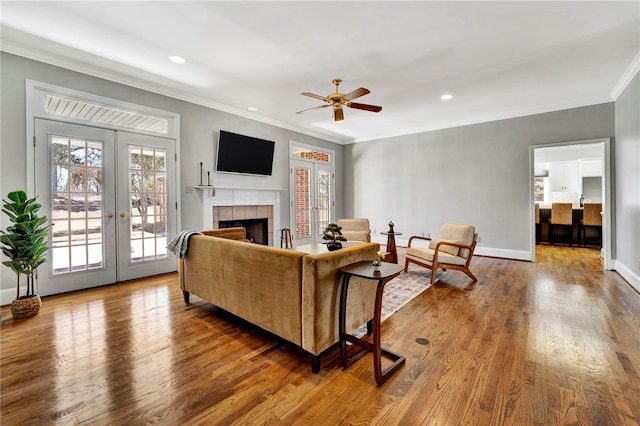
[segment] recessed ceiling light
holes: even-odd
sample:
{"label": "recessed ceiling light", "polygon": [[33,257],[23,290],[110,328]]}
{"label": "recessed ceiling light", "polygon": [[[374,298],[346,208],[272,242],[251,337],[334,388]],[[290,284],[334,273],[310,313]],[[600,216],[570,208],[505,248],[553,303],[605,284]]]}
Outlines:
{"label": "recessed ceiling light", "polygon": [[443,94],[440,99],[445,101],[448,100],[452,99],[454,95],[446,93],[448,94]]}
{"label": "recessed ceiling light", "polygon": [[258,111],[258,108],[255,106],[250,106],[246,108],[248,109],[248,110],[253,112]]}
{"label": "recessed ceiling light", "polygon": [[184,64],[186,63],[186,59],[184,57],[178,56],[169,56],[169,60],[177,64]]}

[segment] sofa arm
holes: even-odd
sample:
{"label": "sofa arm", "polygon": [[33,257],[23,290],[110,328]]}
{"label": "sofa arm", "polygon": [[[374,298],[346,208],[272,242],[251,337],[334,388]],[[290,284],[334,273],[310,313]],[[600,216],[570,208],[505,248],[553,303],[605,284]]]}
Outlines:
{"label": "sofa arm", "polygon": [[[364,243],[346,247],[336,251],[313,255],[308,255],[303,258],[302,291],[302,348],[313,354],[318,355],[338,341],[339,335],[338,324],[339,300],[341,277],[338,268],[360,261],[372,261],[377,258],[377,253],[381,247],[376,243]],[[347,328],[351,330],[372,319],[375,300],[376,285],[371,285],[371,281],[355,277],[350,281],[349,290]]]}

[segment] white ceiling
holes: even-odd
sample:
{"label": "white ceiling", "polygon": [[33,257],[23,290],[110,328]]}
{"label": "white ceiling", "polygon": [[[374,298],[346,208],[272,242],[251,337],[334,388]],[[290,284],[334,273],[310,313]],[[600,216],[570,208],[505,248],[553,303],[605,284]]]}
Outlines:
{"label": "white ceiling", "polygon": [[[51,1],[39,2],[1,0],[2,50],[238,114],[342,143],[367,140],[612,101],[637,70],[640,62],[640,1],[606,2],[439,2],[353,1],[163,2]],[[299,115],[295,112],[319,105],[323,102],[299,94],[305,91],[325,96],[334,92],[332,78],[342,78],[342,94],[363,86],[372,91],[355,102],[384,106],[380,114],[346,108],[344,122],[334,124],[330,107]],[[169,55],[181,55],[189,61],[183,66],[167,61]],[[445,92],[455,95],[450,101],[439,100]],[[258,112],[247,112],[247,106],[257,106]]]}

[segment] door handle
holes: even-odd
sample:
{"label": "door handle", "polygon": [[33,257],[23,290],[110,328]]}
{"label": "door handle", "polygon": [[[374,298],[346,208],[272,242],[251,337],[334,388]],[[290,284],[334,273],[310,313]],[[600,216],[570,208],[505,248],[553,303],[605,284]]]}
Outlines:
{"label": "door handle", "polygon": [[113,213],[107,213],[105,216],[106,218],[111,219],[115,216],[114,215]]}
{"label": "door handle", "polygon": [[123,212],[122,212],[119,214],[120,218],[125,218],[127,217],[127,213]]}

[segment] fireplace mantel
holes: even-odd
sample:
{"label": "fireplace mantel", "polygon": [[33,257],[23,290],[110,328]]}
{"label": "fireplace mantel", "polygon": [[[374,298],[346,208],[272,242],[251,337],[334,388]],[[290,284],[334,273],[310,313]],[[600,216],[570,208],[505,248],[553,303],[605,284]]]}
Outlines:
{"label": "fireplace mantel", "polygon": [[280,230],[280,194],[281,190],[265,189],[229,188],[214,187],[211,191],[202,191],[202,205],[203,229],[211,229],[213,226],[213,207],[218,206],[253,206],[268,205],[273,207],[273,231]]}

